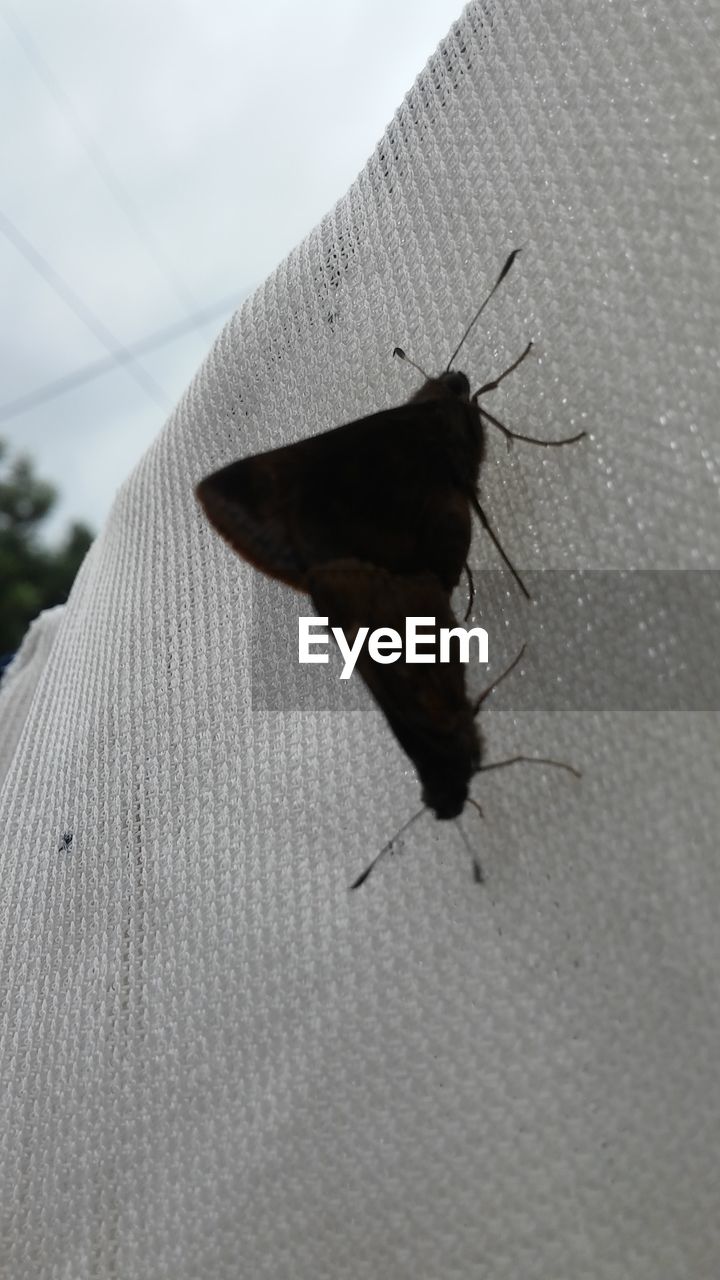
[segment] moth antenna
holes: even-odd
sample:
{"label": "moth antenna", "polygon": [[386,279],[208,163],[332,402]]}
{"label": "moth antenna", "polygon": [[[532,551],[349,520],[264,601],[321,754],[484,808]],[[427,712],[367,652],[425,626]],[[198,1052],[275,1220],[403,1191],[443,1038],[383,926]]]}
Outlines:
{"label": "moth antenna", "polygon": [[455,359],[482,313],[509,271],[521,249],[517,248],[510,253],[494,285],[482,304],[471,320],[455,350],[451,356],[445,371],[449,372]]}
{"label": "moth antenna", "polygon": [[366,881],[377,863],[386,853],[390,853],[395,843],[413,823],[423,815],[428,810],[428,806],[423,806],[405,823],[381,849],[369,864],[357,878],[349,887],[350,891],[357,889]]}
{"label": "moth antenna", "polygon": [[573,766],[567,763],[548,758],[536,756],[531,757],[523,755],[518,755],[508,759],[481,765],[477,771],[482,772],[488,771],[518,763],[535,763],[542,764],[563,769],[569,772],[578,779],[582,779],[582,773]]}
{"label": "moth antenna", "polygon": [[519,652],[513,660],[508,666],[478,697],[475,702],[472,715],[477,716],[481,706],[485,700],[511,673],[522,659],[526,650],[526,643],[523,644]]}
{"label": "moth antenna", "polygon": [[408,363],[422,374],[426,381],[430,380],[429,375],[414,361],[408,356],[400,346],[394,348],[393,352],[393,356],[398,358]]}
{"label": "moth antenna", "polygon": [[465,832],[458,819],[456,819],[456,825],[470,857],[473,869],[473,879],[476,884],[480,884],[484,883],[484,876],[482,868],[468,840]]}

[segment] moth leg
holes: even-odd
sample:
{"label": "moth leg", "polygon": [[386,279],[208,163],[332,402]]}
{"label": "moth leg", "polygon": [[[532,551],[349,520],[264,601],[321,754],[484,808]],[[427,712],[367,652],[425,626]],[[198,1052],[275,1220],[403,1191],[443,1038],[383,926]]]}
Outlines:
{"label": "moth leg", "polygon": [[497,418],[485,409],[478,405],[478,409],[482,417],[502,432],[506,439],[507,447],[511,448],[513,439],[538,445],[544,447],[557,447],[578,442],[588,434],[584,431],[573,436],[556,440],[546,440],[525,435],[511,430]]}
{"label": "moth leg", "polygon": [[469,599],[463,621],[467,621],[470,616],[475,597],[475,587],[471,569],[468,562],[465,562],[464,569],[468,580],[469,594]]}
{"label": "moth leg", "polygon": [[[475,702],[473,709],[474,716],[477,716],[482,704],[486,699],[515,668],[523,657],[527,646],[524,642],[519,652],[509,665],[478,697]],[[471,801],[478,809],[479,807],[475,801]]]}
{"label": "moth leg", "polygon": [[490,537],[503,560],[511,572],[521,590],[528,600],[532,599],[530,594],[517,571],[504,550],[497,536],[492,529],[486,516],[474,491],[471,495],[471,501],[478,516],[484,528]]}
{"label": "moth leg", "polygon": [[513,363],[494,379],[488,382],[482,386],[472,395],[471,400],[477,401],[483,395],[498,388],[501,383],[512,373],[516,370],[529,354],[534,344],[530,341],[522,353]]}
{"label": "moth leg", "polygon": [[490,771],[498,768],[505,767],[518,763],[537,763],[549,766],[561,768],[569,772],[578,779],[582,778],[581,772],[566,762],[562,762],[549,758],[537,756],[518,755],[501,761],[488,763],[480,766],[478,772]]}

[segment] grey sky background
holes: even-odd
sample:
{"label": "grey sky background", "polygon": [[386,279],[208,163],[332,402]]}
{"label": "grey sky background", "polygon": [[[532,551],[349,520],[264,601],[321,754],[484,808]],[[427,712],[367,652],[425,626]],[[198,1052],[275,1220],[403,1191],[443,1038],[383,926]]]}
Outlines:
{"label": "grey sky background", "polygon": [[[100,527],[119,485],[158,431],[234,306],[252,291],[346,190],[370,154],[406,91],[462,8],[462,0],[437,0],[425,5],[404,0],[266,0],[261,4],[223,0],[126,0],[123,5],[99,5],[96,0],[15,0],[13,6],[0,0],[0,114],[3,121],[0,214],[1,336],[0,439],[34,457],[41,475],[60,488],[60,500],[47,526],[47,539],[57,538],[72,517]],[[187,324],[186,332],[127,364],[20,413],[12,410],[15,402],[108,357],[108,345],[127,350],[161,330]],[[206,309],[213,316],[193,322]]]}

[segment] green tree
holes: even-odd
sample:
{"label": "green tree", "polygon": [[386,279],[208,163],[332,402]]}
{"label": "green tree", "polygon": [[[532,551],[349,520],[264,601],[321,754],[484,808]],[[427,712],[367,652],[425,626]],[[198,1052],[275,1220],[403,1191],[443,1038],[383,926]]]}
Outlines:
{"label": "green tree", "polygon": [[42,546],[38,537],[38,529],[56,502],[57,494],[54,487],[36,476],[33,461],[21,455],[7,461],[5,444],[0,439],[0,656],[16,650],[29,624],[39,612],[66,600],[78,569],[94,536],[88,527],[73,522],[59,548],[51,549]]}

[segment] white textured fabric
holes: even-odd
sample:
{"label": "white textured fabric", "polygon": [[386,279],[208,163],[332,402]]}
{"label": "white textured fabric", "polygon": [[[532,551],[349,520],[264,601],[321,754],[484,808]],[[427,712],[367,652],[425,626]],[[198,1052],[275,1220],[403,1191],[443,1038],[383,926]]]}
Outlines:
{"label": "white textured fabric", "polygon": [[0,785],[10,764],[27,716],[30,704],[55,638],[56,633],[64,612],[64,606],[56,606],[41,613],[30,626],[24,638],[20,649],[1,677],[2,683],[1,701],[2,717],[0,736]]}
{"label": "white textured fabric", "polygon": [[[576,449],[543,452],[492,441],[482,484],[489,512],[521,568],[717,568],[718,496],[717,12],[700,4],[573,5],[564,0],[471,4],[423,73],[348,195],[230,322],[155,444],[125,485],[79,576],[48,653],[36,655],[33,697],[17,677],[0,694],[6,773],[2,794],[2,1176],[0,1274],[18,1280],[97,1277],[304,1280],[580,1280],[707,1280],[720,1274],[720,961],[716,712],[511,714],[504,688],[482,719],[493,757],[521,750],[555,754],[584,768],[583,784],[533,769],[491,775],[476,786],[486,813],[463,823],[482,857],[487,884],[476,887],[456,827],[423,819],[357,895],[347,884],[418,805],[417,780],[378,712],[263,711],[250,699],[255,575],[212,533],[193,500],[193,483],[218,465],[406,399],[417,377],[389,355],[399,341],[420,364],[438,369],[512,246],[526,249],[459,361],[478,385],[535,338],[538,350],[492,402],[509,424],[550,437],[587,427],[592,439]],[[478,536],[472,562],[494,566],[493,550]]]}

